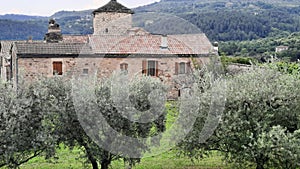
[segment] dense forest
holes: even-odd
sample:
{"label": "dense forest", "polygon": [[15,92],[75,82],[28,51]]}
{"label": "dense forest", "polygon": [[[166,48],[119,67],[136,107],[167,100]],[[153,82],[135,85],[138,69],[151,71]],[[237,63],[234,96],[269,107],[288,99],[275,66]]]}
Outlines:
{"label": "dense forest", "polygon": [[149,6],[141,7],[136,9],[137,12],[152,12],[167,13],[179,16],[194,24],[208,36],[211,41],[249,40],[267,37],[273,32],[282,31],[295,32],[299,31],[300,25],[300,6],[293,1],[289,2],[289,5],[284,5],[285,1],[281,4],[277,1],[270,3],[266,3],[266,1],[227,1],[223,0],[215,1],[195,1],[191,0],[187,1],[182,1],[166,0],[159,3],[155,3]]}
{"label": "dense forest", "polygon": [[[29,38],[29,37],[33,37],[35,39],[42,39],[47,30],[47,20],[38,20],[30,21],[32,20],[24,21],[20,21],[10,20],[4,19],[6,20],[0,20],[0,40],[25,40]],[[36,24],[38,22],[41,24]]]}
{"label": "dense forest", "polygon": [[[279,58],[285,58],[292,61],[297,61],[300,57],[300,32],[293,33],[289,33],[285,32],[287,33],[283,33],[275,35],[271,37],[254,40],[248,41],[233,41],[221,42],[219,46],[219,50],[221,55],[239,56],[248,57],[257,57],[264,60],[263,58],[274,57],[281,59]],[[276,45],[277,46],[288,46],[288,50],[280,52],[275,52]]]}
{"label": "dense forest", "polygon": [[[292,0],[276,0],[274,1],[266,0],[186,0],[182,1],[178,0],[163,0],[152,4],[140,7],[134,9],[135,13],[133,20],[135,26],[142,27],[148,31],[154,33],[174,34],[175,33],[193,33],[204,32],[212,42],[216,41],[220,42],[220,53],[228,55],[240,56],[244,55],[249,56],[253,56],[274,55],[275,47],[279,45],[285,45],[289,46],[289,51],[278,54],[277,56],[285,57],[288,55],[294,58],[298,58],[298,48],[295,42],[298,37],[300,30],[300,1]],[[47,30],[47,23],[49,18],[55,18],[62,28],[62,34],[90,34],[93,32],[92,23],[92,10],[86,10],[84,11],[60,11],[48,17],[31,16],[21,15],[6,15],[0,16],[0,40],[24,40],[31,36],[35,40],[42,40]]]}
{"label": "dense forest", "polygon": [[[211,1],[203,0],[187,0],[183,1],[173,0],[163,0],[161,1],[134,9],[137,15],[148,12],[163,13],[180,17],[190,22],[195,25],[208,36],[211,41],[226,41],[237,40],[242,41],[263,38],[273,35],[272,33],[280,31],[297,32],[300,28],[300,2],[292,0],[262,1],[256,0],[252,1],[230,0],[215,0]],[[46,26],[45,22],[48,18],[35,16],[13,15],[0,16],[1,23],[0,28],[1,32],[6,32],[0,34],[0,39],[25,39],[29,36],[32,36],[36,39],[42,39]],[[55,18],[62,28],[63,33],[68,34],[87,34],[92,32],[92,18],[91,14],[92,10],[86,10],[84,11],[60,11],[49,17],[50,18]],[[159,23],[163,29],[169,21]],[[11,27],[10,25],[14,25],[18,23],[18,26]],[[159,29],[156,24],[155,29]],[[25,29],[20,29],[24,27]]]}

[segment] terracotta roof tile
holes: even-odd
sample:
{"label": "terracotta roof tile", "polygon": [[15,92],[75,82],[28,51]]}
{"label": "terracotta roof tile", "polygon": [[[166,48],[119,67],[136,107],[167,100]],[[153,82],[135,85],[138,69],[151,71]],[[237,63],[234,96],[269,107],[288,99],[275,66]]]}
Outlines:
{"label": "terracotta roof tile", "polygon": [[192,53],[197,54],[208,54],[212,52],[213,51],[213,47],[209,40],[206,36],[205,34],[184,34],[182,35],[170,35],[170,37],[171,37],[178,40],[182,42],[189,48],[192,50]]}
{"label": "terracotta roof tile", "polygon": [[91,36],[89,41],[92,49],[94,53],[105,54],[103,53],[114,54],[209,54],[213,48],[211,44],[207,38],[204,34],[177,35],[171,35],[167,36],[167,40],[168,48],[164,49],[161,47],[162,35],[157,35],[145,34],[143,35],[131,35],[123,36],[109,35]]}
{"label": "terracotta roof tile", "polygon": [[100,35],[78,36],[64,36],[64,41],[61,43],[46,43],[42,41],[38,42],[15,42],[16,49],[17,53],[22,54],[160,54],[165,55],[176,54],[201,54],[208,54],[212,51],[213,47],[207,37],[203,34],[195,34],[173,35],[167,35],[167,48],[162,47],[162,35],[158,35],[148,34],[140,30],[132,32],[138,32],[138,34],[118,35]]}
{"label": "terracotta roof tile", "polygon": [[87,43],[88,41],[88,35],[63,35],[63,42],[66,43]]}

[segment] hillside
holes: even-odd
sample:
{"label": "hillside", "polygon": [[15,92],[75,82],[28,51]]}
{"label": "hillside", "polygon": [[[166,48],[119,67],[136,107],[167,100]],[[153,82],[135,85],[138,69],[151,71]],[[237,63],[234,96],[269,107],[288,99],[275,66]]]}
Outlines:
{"label": "hillside", "polygon": [[31,37],[34,39],[43,39],[44,35],[47,30],[47,20],[24,21],[4,20],[0,20],[0,40],[25,40]]}
{"label": "hillside", "polygon": [[185,1],[173,0],[164,0],[160,2],[137,8],[136,12],[154,12],[167,13],[179,16],[189,21],[194,24],[205,33],[206,33],[211,40],[216,41],[243,40],[248,40],[267,37],[274,31],[281,31],[296,32],[300,30],[300,1],[290,0],[278,0],[271,3],[271,1],[247,0],[215,0],[211,1],[205,0],[189,0]]}
{"label": "hillside", "polygon": [[23,21],[33,20],[37,20],[41,19],[39,20],[47,19],[47,17],[37,16],[22,15],[18,14],[7,14],[5,15],[0,15],[0,19],[3,20],[8,20]]}
{"label": "hillside", "polygon": [[[184,24],[189,22],[197,27],[208,36],[211,41],[228,41],[235,40],[242,41],[269,37],[279,32],[287,32],[291,33],[300,31],[300,1],[296,0],[206,0],[160,0],[162,1],[133,9],[136,13],[134,19],[134,25],[143,27],[147,30],[154,33],[163,33],[167,32],[171,29],[170,33],[185,33],[186,26],[178,27],[177,22],[173,20],[175,16],[185,19]],[[7,17],[3,20],[4,16],[0,16],[1,23],[0,28],[0,39],[24,39],[31,35],[32,30],[34,29],[34,35],[32,32],[33,39],[42,39],[46,30],[47,24],[44,20],[48,18],[36,18],[28,17],[27,20],[25,16],[19,17]],[[88,34],[92,33],[92,22],[91,9],[84,11],[60,11],[49,17],[55,18],[60,25],[64,34]],[[31,28],[29,30],[18,29],[21,27]],[[154,12],[155,16],[152,14],[145,14],[148,12]],[[167,14],[174,17],[165,17]],[[156,24],[145,24],[151,22]],[[192,30],[191,33],[196,31]]]}
{"label": "hillside", "polygon": [[[0,36],[0,40],[26,40],[30,35],[35,40],[43,40],[44,36],[47,31],[48,23],[49,18],[55,18],[60,25],[63,34],[92,34],[92,19],[89,11],[60,11],[49,17],[35,17],[23,15],[19,16],[20,15],[4,15],[0,16]],[[6,18],[2,20],[1,18]]]}
{"label": "hillside", "polygon": [[[239,56],[246,57],[244,56],[250,57],[254,57],[263,58],[273,56],[277,56],[275,57],[287,60],[296,61],[300,58],[300,32],[293,33],[289,33],[285,32],[287,33],[278,34],[271,37],[258,39],[257,40],[237,42],[238,41],[221,42],[219,45],[219,51],[221,55]],[[288,50],[280,52],[275,52],[275,48],[278,46],[287,46]]]}

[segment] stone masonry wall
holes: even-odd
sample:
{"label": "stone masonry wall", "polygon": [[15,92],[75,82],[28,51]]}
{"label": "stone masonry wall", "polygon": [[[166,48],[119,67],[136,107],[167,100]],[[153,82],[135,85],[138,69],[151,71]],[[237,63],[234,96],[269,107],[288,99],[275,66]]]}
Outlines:
{"label": "stone masonry wall", "polygon": [[126,33],[132,26],[132,15],[127,13],[106,12],[105,12],[101,13],[97,13],[94,17],[93,23],[94,31],[94,35],[122,35]]}
{"label": "stone masonry wall", "polygon": [[[53,62],[62,62],[63,77],[70,78],[74,75],[86,76],[86,74],[94,76],[95,74],[99,78],[105,77],[109,77],[115,70],[120,71],[120,64],[124,63],[128,64],[128,73],[129,77],[142,74],[142,64],[143,60],[149,60],[158,61],[158,78],[165,82],[165,83],[171,87],[170,94],[171,98],[176,98],[178,94],[178,89],[181,87],[174,83],[174,79],[178,77],[175,73],[175,63],[185,62],[186,63],[190,62],[193,70],[195,61],[193,61],[189,58],[176,58],[178,57],[170,58],[117,58],[84,57],[80,58],[19,58],[18,62],[19,68],[19,77],[23,77],[25,81],[29,82],[37,78],[42,76],[47,77],[53,77]],[[209,59],[208,57],[201,57],[196,59],[198,63],[207,63]]]}

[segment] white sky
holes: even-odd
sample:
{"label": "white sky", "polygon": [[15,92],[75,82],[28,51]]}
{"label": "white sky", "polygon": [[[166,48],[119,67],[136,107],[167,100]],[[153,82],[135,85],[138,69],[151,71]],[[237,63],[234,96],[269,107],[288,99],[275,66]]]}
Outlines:
{"label": "white sky", "polygon": [[[7,14],[18,14],[33,15],[46,16],[50,16],[56,12],[63,10],[70,11],[76,10],[75,11],[81,10],[94,9],[95,9],[100,7],[104,5],[110,1],[111,0],[0,0],[0,15]],[[160,1],[158,0],[116,0],[120,3],[129,8],[134,8],[139,6],[148,4]]]}

